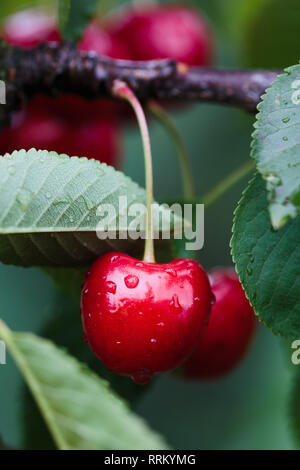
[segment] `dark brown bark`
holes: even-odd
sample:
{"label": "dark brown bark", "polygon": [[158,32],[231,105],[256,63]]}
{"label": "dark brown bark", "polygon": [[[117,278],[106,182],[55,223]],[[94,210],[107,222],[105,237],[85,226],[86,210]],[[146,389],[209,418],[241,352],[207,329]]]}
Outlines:
{"label": "dark brown bark", "polygon": [[194,67],[187,67],[170,60],[164,60],[139,62],[115,60],[91,54],[80,54],[71,44],[43,44],[33,49],[24,50],[14,47],[8,47],[3,41],[0,45],[0,78],[6,82],[7,90],[7,104],[0,106],[0,126],[8,121],[10,113],[35,94],[40,92],[50,95],[55,95],[67,92],[71,92],[89,99],[94,99],[104,97],[112,97],[111,86],[114,79],[119,78],[128,83],[140,100],[145,101],[149,98],[153,99],[202,101],[220,103],[237,106],[251,112],[255,111],[261,96],[276,78],[278,72],[257,70],[244,71]]}

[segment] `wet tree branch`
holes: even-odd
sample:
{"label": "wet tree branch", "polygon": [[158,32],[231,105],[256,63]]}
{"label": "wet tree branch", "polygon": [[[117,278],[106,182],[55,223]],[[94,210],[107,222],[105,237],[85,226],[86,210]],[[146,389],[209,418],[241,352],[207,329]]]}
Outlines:
{"label": "wet tree branch", "polygon": [[83,97],[90,99],[105,97],[112,97],[111,89],[113,80],[117,78],[123,80],[128,83],[140,100],[145,101],[150,98],[155,99],[200,101],[221,103],[240,107],[250,112],[254,112],[262,94],[277,77],[278,72],[257,70],[245,71],[192,67],[187,67],[170,60],[164,60],[139,62],[115,60],[91,54],[80,54],[71,44],[44,44],[29,50],[24,50],[14,47],[9,47],[3,41],[0,45],[0,79],[5,81],[7,89],[7,104],[0,107],[0,125],[8,122],[10,113],[35,94],[40,92],[49,95],[56,95],[67,92],[71,92]]}

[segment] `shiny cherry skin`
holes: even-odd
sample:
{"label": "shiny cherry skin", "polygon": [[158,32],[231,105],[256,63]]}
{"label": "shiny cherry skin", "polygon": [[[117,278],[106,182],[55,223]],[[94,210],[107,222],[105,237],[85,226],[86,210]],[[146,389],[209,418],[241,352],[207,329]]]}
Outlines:
{"label": "shiny cherry skin", "polygon": [[148,263],[140,261],[121,253],[113,252],[104,255],[96,260],[87,276],[82,291],[81,312],[85,337],[90,347],[97,357],[112,371],[118,374],[129,376],[139,384],[147,383],[154,374],[174,369],[184,360],[193,349],[202,335],[210,314],[212,296],[208,278],[204,270],[197,262],[185,259],[178,259],[166,264]]}
{"label": "shiny cherry skin", "polygon": [[175,5],[141,5],[123,10],[108,22],[107,27],[113,37],[126,44],[133,60],[148,60],[164,58],[171,58],[189,65],[207,66],[212,64],[214,56],[214,41],[212,32],[206,20],[198,11],[187,6]]}
{"label": "shiny cherry skin", "polygon": [[202,338],[193,353],[183,365],[183,376],[190,379],[213,379],[218,378],[226,374],[232,370],[238,365],[245,355],[252,341],[257,325],[255,314],[246,297],[237,275],[233,269],[227,268],[216,268],[209,275],[212,291],[215,297],[215,302],[212,308],[210,319],[207,327]]}

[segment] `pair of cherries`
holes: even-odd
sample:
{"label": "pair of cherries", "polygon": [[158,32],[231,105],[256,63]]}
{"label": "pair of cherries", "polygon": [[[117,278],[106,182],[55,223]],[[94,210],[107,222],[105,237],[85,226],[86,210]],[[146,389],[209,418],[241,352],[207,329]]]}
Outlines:
{"label": "pair of cherries", "polygon": [[137,383],[142,384],[147,383],[154,374],[174,369],[183,363],[183,375],[188,378],[213,378],[222,375],[233,368],[240,360],[246,351],[254,333],[256,320],[252,309],[246,297],[236,274],[230,269],[216,269],[208,277],[203,268],[195,261],[184,259],[178,259],[166,264],[142,262],[122,253],[113,252],[100,257],[92,266],[86,277],[82,292],[81,313],[86,340],[94,353],[110,370],[118,374],[129,376]]}

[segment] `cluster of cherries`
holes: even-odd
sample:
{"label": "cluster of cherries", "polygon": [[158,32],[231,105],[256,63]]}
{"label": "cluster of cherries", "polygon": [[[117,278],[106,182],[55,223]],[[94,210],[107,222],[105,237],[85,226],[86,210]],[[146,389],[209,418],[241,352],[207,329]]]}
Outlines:
{"label": "cluster of cherries", "polygon": [[[207,275],[202,267],[195,261],[184,259],[174,260],[168,264],[141,261],[121,253],[112,252],[100,257],[92,266],[86,277],[82,292],[81,312],[86,339],[94,353],[108,368],[116,373],[129,376],[139,384],[147,383],[154,374],[174,369],[181,365],[184,377],[198,379],[215,378],[231,370],[243,357],[254,334],[256,322],[254,313],[245,295],[237,276],[232,269],[217,268]],[[112,15],[104,21],[97,20],[88,27],[78,47],[82,51],[94,51],[99,54],[121,59],[146,60],[161,58],[172,58],[185,64],[202,66],[211,64],[214,56],[213,36],[206,22],[199,13],[185,6],[168,6],[127,7]],[[90,102],[72,95],[65,95],[54,98],[36,96],[14,119],[13,126],[2,133],[0,141],[0,153],[9,152],[16,149],[42,148],[72,155],[84,155],[115,166],[119,164],[119,122],[122,115],[120,104],[101,100]],[[8,19],[4,27],[3,36],[9,43],[25,48],[34,46],[41,42],[60,41],[58,30],[54,19],[37,10],[27,10]]]}
{"label": "cluster of cherries", "polygon": [[[20,149],[44,148],[69,155],[83,155],[89,158],[101,159],[101,161],[114,166],[120,166],[120,122],[126,122],[130,116],[127,107],[107,100],[89,101],[70,94],[51,98],[37,96],[19,113],[14,117],[12,126],[1,133],[0,154]],[[205,20],[196,10],[183,6],[128,6],[103,19],[98,19],[88,26],[78,46],[79,51],[93,51],[100,55],[121,59],[136,60],[148,60],[160,58],[172,58],[189,65],[206,66],[212,63],[214,53],[213,36]],[[57,42],[61,41],[55,18],[43,11],[36,9],[29,9],[11,16],[4,25],[2,36],[9,44],[25,48],[33,47],[42,42]]]}

